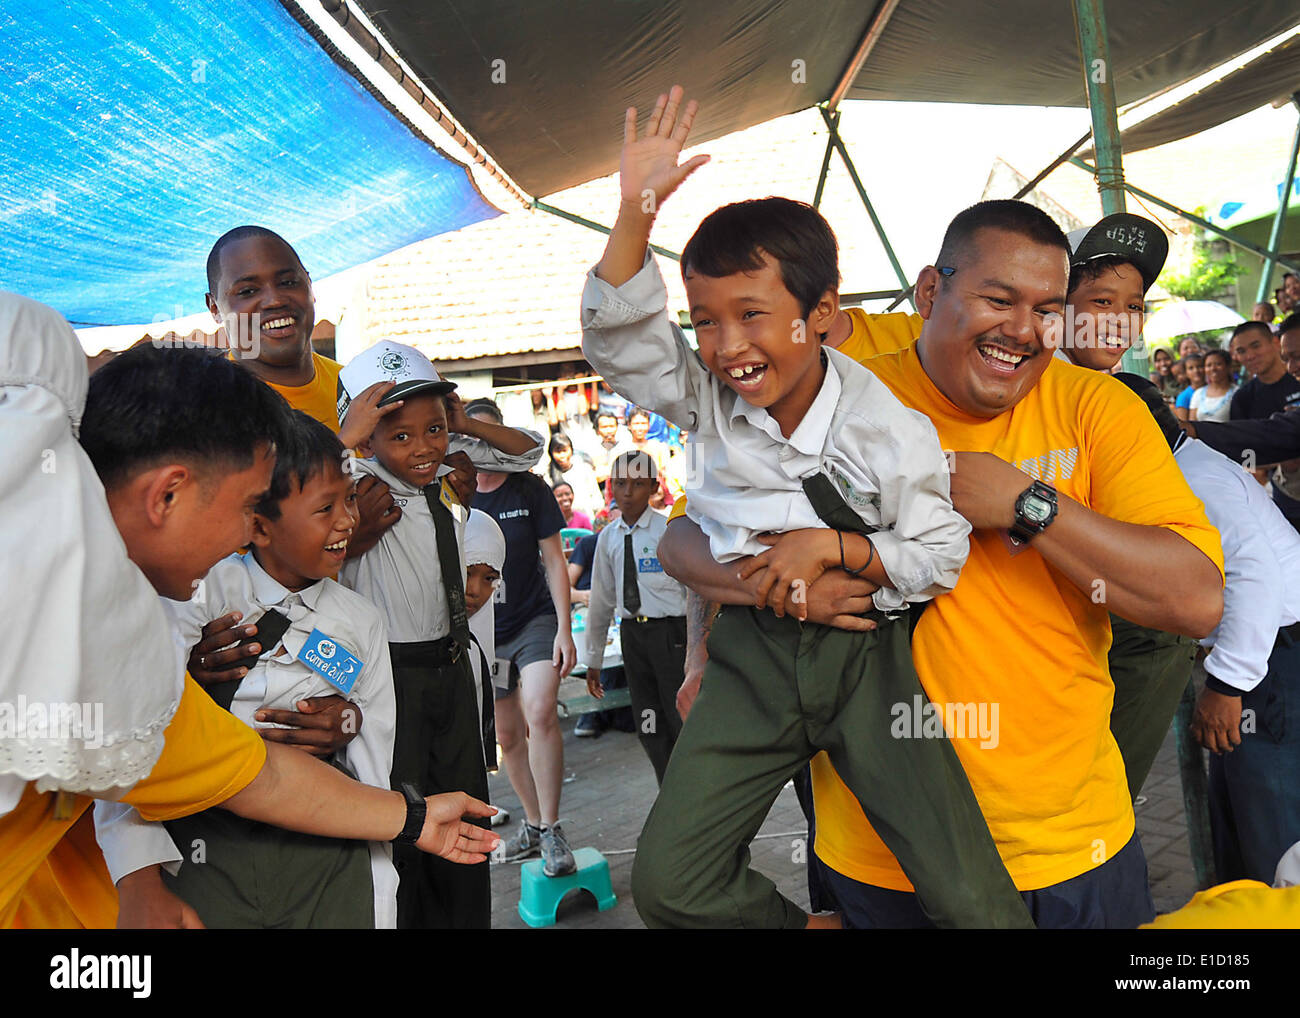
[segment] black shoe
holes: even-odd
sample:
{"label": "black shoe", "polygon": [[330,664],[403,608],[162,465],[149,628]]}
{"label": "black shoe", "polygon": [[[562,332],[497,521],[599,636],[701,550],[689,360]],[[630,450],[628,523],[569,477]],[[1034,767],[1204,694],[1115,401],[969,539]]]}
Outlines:
{"label": "black shoe", "polygon": [[581,738],[593,738],[598,737],[604,732],[604,725],[599,712],[592,712],[580,716],[575,726],[575,736]]}

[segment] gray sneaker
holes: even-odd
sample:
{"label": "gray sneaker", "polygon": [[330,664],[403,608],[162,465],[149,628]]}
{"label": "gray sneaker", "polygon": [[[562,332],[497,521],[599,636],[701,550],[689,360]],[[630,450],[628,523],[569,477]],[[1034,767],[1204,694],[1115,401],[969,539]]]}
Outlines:
{"label": "gray sneaker", "polygon": [[513,838],[505,843],[505,862],[511,862],[520,861],[539,854],[542,846],[544,835],[540,829],[529,824],[525,821],[520,826],[518,834]]}
{"label": "gray sneaker", "polygon": [[540,849],[544,865],[543,872],[547,877],[557,877],[570,874],[576,871],[576,861],[560,826],[557,822],[541,831],[540,840]]}

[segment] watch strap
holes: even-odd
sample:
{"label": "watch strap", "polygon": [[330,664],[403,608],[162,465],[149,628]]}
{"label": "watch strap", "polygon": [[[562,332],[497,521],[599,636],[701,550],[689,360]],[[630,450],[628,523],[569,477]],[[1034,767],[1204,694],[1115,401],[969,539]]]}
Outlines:
{"label": "watch strap", "polygon": [[396,843],[403,844],[416,844],[423,830],[427,813],[427,802],[411,783],[402,783],[401,790],[406,800],[407,810],[406,822],[401,832],[392,840]]}

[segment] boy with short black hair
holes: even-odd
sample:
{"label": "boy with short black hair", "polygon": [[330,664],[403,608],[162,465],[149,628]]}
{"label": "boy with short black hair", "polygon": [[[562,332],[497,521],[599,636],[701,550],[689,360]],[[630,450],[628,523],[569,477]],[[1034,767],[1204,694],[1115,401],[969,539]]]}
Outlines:
{"label": "boy with short black hair", "polygon": [[1168,239],[1156,222],[1128,213],[1116,213],[1105,217],[1092,227],[1075,231],[1069,235],[1072,252],[1067,302],[1074,332],[1063,337],[1057,355],[1081,367],[1109,373],[1141,335],[1144,319],[1145,295],[1162,269],[1168,253]]}
{"label": "boy with short black hair", "polygon": [[669,759],[683,725],[674,700],[684,676],[686,632],[684,587],[665,573],[657,557],[657,547],[667,525],[666,516],[650,508],[650,499],[658,488],[658,475],[653,458],[642,450],[621,453],[611,464],[610,481],[621,517],[600,530],[593,560],[590,602],[586,625],[587,645],[587,685],[590,696],[604,698],[600,677],[608,629],[615,612],[619,615],[622,657],[640,742],[654,769],[657,783],[662,785]]}
{"label": "boy with short black hair", "polygon": [[[884,615],[952,589],[967,553],[970,526],[951,506],[945,459],[929,420],[903,406],[872,374],[821,342],[839,312],[835,236],[813,208],[778,197],[726,206],[707,217],[683,251],[682,270],[700,352],[693,351],[666,312],[666,292],[647,247],[654,216],[643,211],[651,194],[655,210],[707,156],[676,165],[696,110],[692,102],[677,121],[681,89],[659,98],[645,139],[637,140],[635,109],[627,112],[621,170],[622,205],[608,244],[583,293],[584,355],[621,393],[690,431],[702,465],[687,504],[721,562],[751,555],[746,574],[766,568],[757,599],[775,611],[722,609],[713,625],[707,674],[638,845],[632,884],[639,912],[650,926],[796,927],[836,924],[807,915],[746,865],[748,845],[783,784],[824,749],[910,877],[927,913],[941,926],[1031,926],[1029,915],[997,851],[955,752],[947,739],[900,739],[892,733],[898,705],[926,702],[912,663],[906,626]],[[787,594],[801,615],[802,589],[834,567],[876,583],[874,619],[857,619],[858,632],[799,622],[787,616]]]}
{"label": "boy with short black hair", "polygon": [[[208,573],[194,599],[171,607],[186,643],[192,645],[203,625],[233,610],[259,625],[261,648],[244,678],[209,686],[209,693],[220,704],[251,727],[264,720],[266,710],[292,710],[310,697],[343,694],[356,708],[347,720],[354,737],[328,761],[366,784],[388,789],[396,707],[384,625],[376,607],[330,578],[340,569],[355,522],[355,481],[344,470],[344,448],[330,428],[296,410],[279,447],[271,486],[255,507],[251,552],[223,559]],[[169,834],[186,851],[177,871],[163,881],[192,907],[209,928],[394,928],[397,882],[389,845],[298,835],[214,809],[166,824]],[[188,847],[203,844],[202,857],[194,858]]]}

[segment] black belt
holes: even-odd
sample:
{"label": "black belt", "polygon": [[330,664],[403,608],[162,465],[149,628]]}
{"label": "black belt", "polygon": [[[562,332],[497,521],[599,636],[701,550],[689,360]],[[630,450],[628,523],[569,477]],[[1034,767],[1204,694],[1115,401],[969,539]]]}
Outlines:
{"label": "black belt", "polygon": [[416,642],[389,643],[390,656],[393,666],[412,666],[427,665],[440,666],[455,663],[459,658],[463,650],[451,635],[437,640]]}
{"label": "black belt", "polygon": [[685,616],[655,617],[650,617],[639,615],[634,617],[626,616],[621,618],[621,625],[647,624],[662,623],[674,623],[680,621],[685,621]]}

